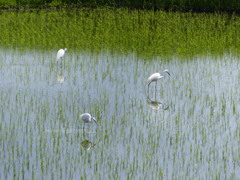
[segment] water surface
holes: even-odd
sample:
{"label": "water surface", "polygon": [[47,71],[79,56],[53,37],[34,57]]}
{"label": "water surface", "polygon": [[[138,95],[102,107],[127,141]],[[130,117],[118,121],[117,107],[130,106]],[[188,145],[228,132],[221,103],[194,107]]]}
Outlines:
{"label": "water surface", "polygon": [[[0,179],[11,179],[15,178],[26,179],[32,178],[53,179],[77,179],[81,178],[94,179],[184,179],[188,178],[201,179],[216,178],[227,179],[240,177],[239,164],[239,131],[240,93],[239,89],[240,77],[239,71],[240,67],[239,59],[230,55],[218,57],[203,57],[187,60],[181,60],[174,58],[167,60],[156,57],[152,59],[143,59],[134,54],[112,54],[105,52],[101,54],[76,52],[70,50],[66,52],[63,63],[55,64],[57,50],[44,52],[9,50],[1,49],[0,58],[0,94],[1,108],[0,135],[1,141],[0,152]],[[149,100],[147,94],[147,79],[153,72],[161,72],[167,68],[172,75],[158,81],[157,87],[152,83],[150,87]],[[86,130],[82,130],[83,123],[79,119],[79,115],[87,111],[97,118],[98,126],[91,124],[87,125]],[[155,101],[163,103],[163,105],[154,103]]]}

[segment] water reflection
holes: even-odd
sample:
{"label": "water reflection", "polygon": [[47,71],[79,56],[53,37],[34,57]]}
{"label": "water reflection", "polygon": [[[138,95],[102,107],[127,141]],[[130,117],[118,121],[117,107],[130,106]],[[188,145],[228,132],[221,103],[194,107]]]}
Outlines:
{"label": "water reflection", "polygon": [[[117,55],[113,57],[106,54],[96,56],[88,53],[81,55],[77,52],[71,56],[66,56],[66,67],[61,69],[61,65],[48,66],[53,57],[39,53],[18,53],[1,51],[0,56],[2,64],[0,68],[1,93],[0,97],[2,110],[0,114],[1,120],[1,128],[0,135],[2,139],[0,158],[2,162],[0,166],[0,179],[6,179],[26,177],[38,179],[40,174],[42,179],[49,179],[53,177],[57,179],[76,179],[81,176],[88,175],[90,179],[134,179],[177,179],[184,176],[185,180],[194,177],[198,179],[207,179],[210,175],[224,179],[236,179],[239,174],[238,156],[240,104],[239,78],[240,60],[235,58],[213,59],[209,58],[186,61],[173,60],[169,61],[160,61],[160,59],[145,62],[136,56],[125,56]],[[150,73],[162,67],[171,67],[171,72],[182,75],[175,78],[171,78],[167,76],[159,81],[156,92],[153,84],[147,97],[147,84],[143,81]],[[83,123],[78,117],[78,112],[94,112],[99,121],[99,127],[93,124],[86,125],[84,132],[81,130]],[[88,152],[87,156],[79,151]],[[20,66],[14,64],[25,64]],[[79,126],[77,130],[76,121]]]}
{"label": "water reflection", "polygon": [[93,147],[98,143],[93,143],[96,142],[97,134],[97,132],[93,132],[92,129],[88,128],[90,129],[86,130],[83,128],[82,131],[82,136],[83,140],[81,141],[81,145],[85,150],[89,150],[93,149]]}
{"label": "water reflection", "polygon": [[164,110],[168,110],[169,109],[169,105],[165,106],[163,103],[156,101],[150,101],[148,98],[147,102],[150,108],[154,109],[155,110],[159,110],[160,108]]}
{"label": "water reflection", "polygon": [[63,84],[65,80],[65,76],[64,78],[63,74],[57,74],[57,79],[58,83]]}
{"label": "water reflection", "polygon": [[164,105],[162,102],[158,101],[154,100],[156,101],[154,101],[149,98],[149,95],[147,98],[147,102],[150,108],[152,108],[154,110],[159,110],[161,108],[163,110],[168,110],[169,109],[169,105]]}
{"label": "water reflection", "polygon": [[93,143],[87,139],[83,140],[81,143],[82,147],[86,150],[89,150],[93,148],[96,144]]}
{"label": "water reflection", "polygon": [[64,69],[61,65],[59,68],[57,63],[57,65],[56,72],[57,82],[62,85],[65,81],[65,76],[62,74],[64,74],[63,71],[64,73]]}

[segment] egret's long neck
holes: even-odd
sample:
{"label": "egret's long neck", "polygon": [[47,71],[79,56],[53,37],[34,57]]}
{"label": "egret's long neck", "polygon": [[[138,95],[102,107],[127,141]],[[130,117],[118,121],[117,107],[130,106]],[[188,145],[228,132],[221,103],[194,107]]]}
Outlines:
{"label": "egret's long neck", "polygon": [[[170,77],[170,73],[167,71],[162,72],[165,74],[168,74]],[[163,76],[164,78],[164,75]]]}
{"label": "egret's long neck", "polygon": [[152,81],[151,79],[148,83],[148,87],[152,82]]}

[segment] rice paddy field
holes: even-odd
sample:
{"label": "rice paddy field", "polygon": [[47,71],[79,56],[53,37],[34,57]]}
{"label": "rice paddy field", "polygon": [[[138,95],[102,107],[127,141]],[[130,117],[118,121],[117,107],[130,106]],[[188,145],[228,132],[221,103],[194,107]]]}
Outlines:
{"label": "rice paddy field", "polygon": [[[0,21],[0,143],[0,179],[240,179],[240,104],[240,90],[239,29],[240,23],[238,14],[207,14],[119,9],[65,9],[53,10],[29,10],[11,11],[1,10]],[[158,80],[156,88],[154,82],[150,85],[148,94],[147,78],[153,73],[162,71],[167,68],[171,75]],[[97,124],[92,123],[86,124],[84,130],[79,115],[86,112],[92,114],[97,120]],[[67,47],[67,50],[61,62],[56,63],[56,56],[58,49]]]}

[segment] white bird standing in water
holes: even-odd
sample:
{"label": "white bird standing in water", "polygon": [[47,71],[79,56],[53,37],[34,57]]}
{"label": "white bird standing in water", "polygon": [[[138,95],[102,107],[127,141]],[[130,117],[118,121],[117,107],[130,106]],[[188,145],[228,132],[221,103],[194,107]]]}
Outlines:
{"label": "white bird standing in water", "polygon": [[64,55],[67,49],[67,48],[63,49],[58,50],[57,55],[57,62],[60,60],[62,60],[62,58]]}
{"label": "white bird standing in water", "polygon": [[[159,73],[155,73],[153,74],[149,77],[147,81],[148,83],[148,95],[149,93],[149,88],[150,84],[154,81],[156,82],[155,87],[156,90],[157,82],[158,80],[164,77],[164,75],[162,75]],[[167,73],[170,77],[170,74],[168,70],[167,69],[163,71],[163,73]]]}
{"label": "white bird standing in water", "polygon": [[[84,123],[85,126],[85,123],[90,123],[95,122],[97,125],[96,119],[93,117],[88,113],[83,113],[85,114],[81,114],[80,117]],[[84,129],[84,126],[83,127]]]}

